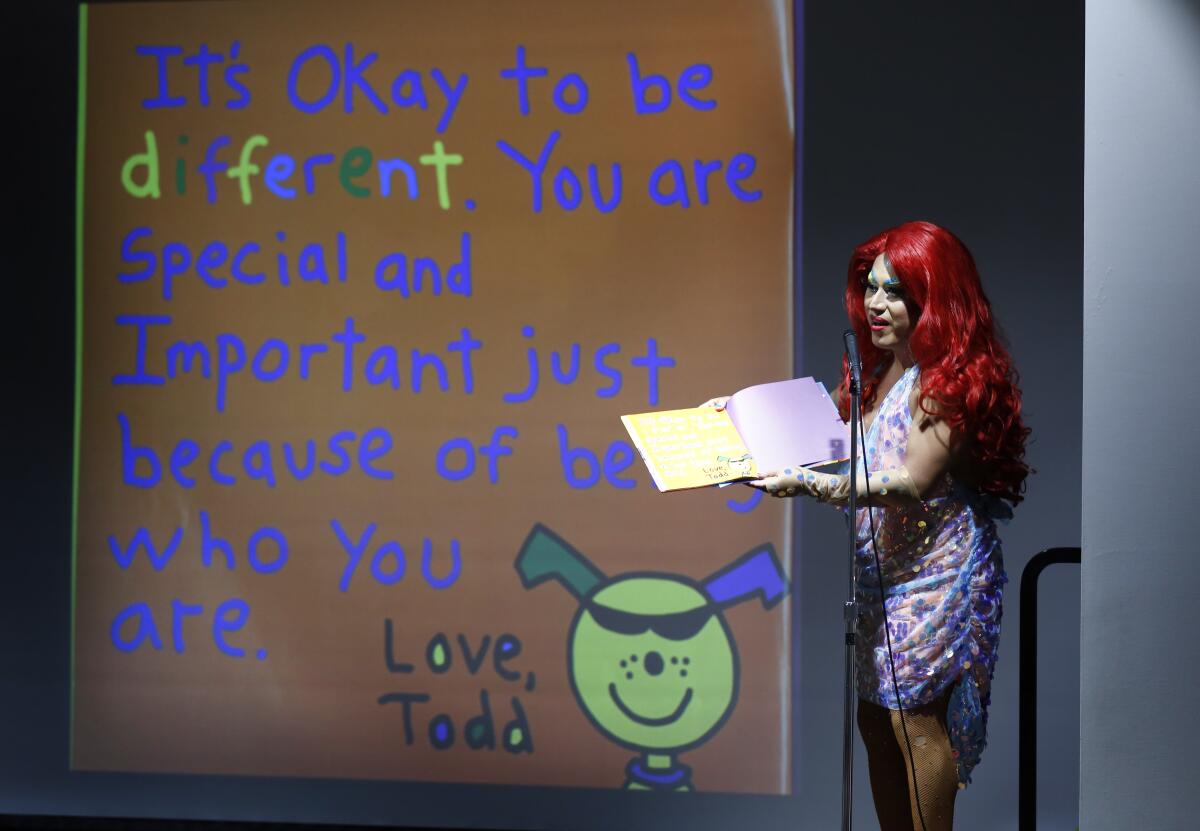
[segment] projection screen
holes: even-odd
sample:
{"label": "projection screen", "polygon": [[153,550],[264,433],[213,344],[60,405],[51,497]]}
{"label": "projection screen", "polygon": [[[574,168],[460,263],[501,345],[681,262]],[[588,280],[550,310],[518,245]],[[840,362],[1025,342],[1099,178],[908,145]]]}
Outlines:
{"label": "projection screen", "polygon": [[787,508],[740,487],[659,494],[620,425],[621,414],[680,407],[792,374],[794,105],[791,4],[776,2],[297,2],[91,4],[81,7],[75,489],[70,756],[73,771],[774,794],[791,792],[793,615]]}

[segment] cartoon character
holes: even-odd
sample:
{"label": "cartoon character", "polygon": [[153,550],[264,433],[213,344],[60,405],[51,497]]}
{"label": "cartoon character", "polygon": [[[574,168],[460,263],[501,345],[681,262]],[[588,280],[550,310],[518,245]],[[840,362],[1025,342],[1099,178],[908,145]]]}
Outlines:
{"label": "cartoon character", "polygon": [[739,662],[736,644],[722,610],[758,595],[766,609],[774,606],[787,592],[786,580],[771,544],[761,545],[701,582],[676,574],[637,571],[607,578],[582,554],[542,524],[535,525],[525,541],[514,564],[527,590],[554,578],[580,602],[568,634],[568,672],[572,690],[585,715],[600,732],[618,744],[640,753],[626,767],[625,788],[656,790],[692,790],[691,769],[677,761],[677,754],[703,744],[720,729],[736,705],[739,683]]}

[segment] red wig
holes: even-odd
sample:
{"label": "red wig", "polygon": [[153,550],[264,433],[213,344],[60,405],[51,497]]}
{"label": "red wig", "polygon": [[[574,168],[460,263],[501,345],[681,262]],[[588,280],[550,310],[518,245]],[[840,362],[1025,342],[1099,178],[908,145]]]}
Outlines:
{"label": "red wig", "polygon": [[[885,251],[892,271],[903,285],[910,313],[916,320],[909,343],[913,357],[920,367],[921,410],[947,422],[972,469],[977,472],[980,491],[1019,503],[1030,468],[1023,461],[1025,441],[1030,431],[1021,420],[1021,397],[1010,355],[996,335],[990,304],[983,292],[975,262],[966,247],[950,232],[929,222],[910,222],[887,230],[856,247],[850,260],[845,298],[847,312],[858,339],[863,367],[863,406],[868,410],[876,397],[881,378],[890,361],[890,353],[873,345],[863,303],[868,274],[876,258]],[[845,418],[849,413],[848,366],[845,361],[838,402]]]}

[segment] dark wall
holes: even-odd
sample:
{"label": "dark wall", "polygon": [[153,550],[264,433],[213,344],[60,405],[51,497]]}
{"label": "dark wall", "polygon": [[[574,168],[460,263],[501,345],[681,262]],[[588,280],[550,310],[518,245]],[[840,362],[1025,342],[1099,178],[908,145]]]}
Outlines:
{"label": "dark wall", "polygon": [[[3,262],[10,293],[4,309],[3,391],[5,432],[2,512],[4,533],[0,587],[0,710],[3,714],[3,748],[0,752],[0,783],[10,784],[0,792],[39,795],[35,772],[54,760],[60,769],[67,736],[70,556],[74,329],[74,256],[76,8],[74,3],[54,2],[28,6],[23,15],[13,6],[4,9],[7,54],[11,61],[6,106],[6,143],[16,161],[5,172],[6,255]],[[0,811],[22,809],[4,802]]]}
{"label": "dark wall", "polygon": [[[1015,827],[1017,786],[1017,589],[1022,567],[1041,548],[1079,545],[1082,280],[1083,3],[896,3],[874,0],[847,3],[809,2],[805,16],[802,298],[802,373],[837,383],[846,317],[840,299],[853,246],[885,228],[912,219],[927,219],[952,229],[971,249],[1021,375],[1026,420],[1034,432],[1026,460],[1037,470],[1011,524],[1000,528],[1009,582],[991,715],[989,748],[957,805],[958,827],[984,830]],[[841,612],[846,580],[844,525],[839,515],[817,504],[801,507],[802,667],[799,774],[806,827],[836,828],[840,811],[842,680]],[[1078,790],[1078,574],[1076,566],[1056,566],[1046,572],[1041,608],[1040,827],[1075,828]],[[875,827],[861,743],[856,750],[856,827]]]}

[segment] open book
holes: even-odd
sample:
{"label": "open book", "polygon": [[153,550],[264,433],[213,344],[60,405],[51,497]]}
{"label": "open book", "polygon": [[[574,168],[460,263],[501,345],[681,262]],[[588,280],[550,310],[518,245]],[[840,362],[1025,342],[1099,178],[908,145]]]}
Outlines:
{"label": "open book", "polygon": [[702,407],[624,415],[621,419],[660,491],[673,491],[759,478],[760,473],[777,472],[796,465],[819,466],[846,460],[849,454],[849,431],[822,383],[808,377],[747,387],[731,396],[723,411]]}

